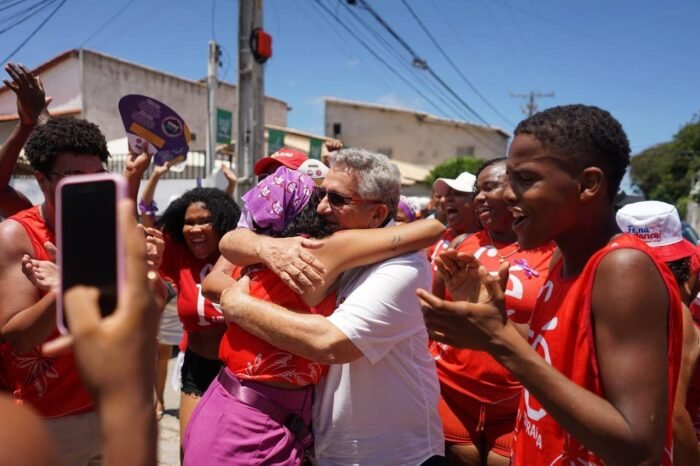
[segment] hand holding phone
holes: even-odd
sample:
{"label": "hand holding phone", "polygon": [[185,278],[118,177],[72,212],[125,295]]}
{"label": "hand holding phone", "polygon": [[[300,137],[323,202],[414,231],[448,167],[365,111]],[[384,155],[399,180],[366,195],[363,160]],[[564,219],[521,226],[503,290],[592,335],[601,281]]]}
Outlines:
{"label": "hand holding phone", "polygon": [[126,195],[126,182],[122,176],[113,174],[74,175],[63,179],[57,185],[57,211],[56,234],[58,251],[59,289],[57,300],[57,326],[63,334],[70,332],[64,316],[63,296],[66,291],[77,284],[98,288],[100,292],[99,305],[102,316],[110,315],[116,307],[118,294],[123,282],[123,240],[120,233],[117,205]]}

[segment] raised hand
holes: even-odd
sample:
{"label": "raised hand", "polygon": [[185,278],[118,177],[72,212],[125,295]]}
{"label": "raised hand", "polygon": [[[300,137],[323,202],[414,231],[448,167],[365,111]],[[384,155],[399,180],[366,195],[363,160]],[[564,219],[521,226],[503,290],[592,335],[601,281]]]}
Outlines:
{"label": "raised hand", "polygon": [[17,103],[18,113],[20,120],[23,125],[34,126],[39,122],[41,114],[45,112],[47,117],[46,109],[51,101],[51,98],[46,98],[42,82],[39,77],[33,75],[25,66],[8,63],[5,68],[12,80],[3,79],[3,83],[17,95]]}
{"label": "raised hand", "polygon": [[328,152],[333,152],[342,149],[343,145],[343,144],[340,140],[334,139],[332,139],[325,142],[325,146]]}
{"label": "raised hand", "polygon": [[158,270],[162,264],[163,254],[165,247],[165,243],[163,234],[159,229],[148,227],[142,227],[144,231],[146,239],[147,258],[147,262],[154,270]]}
{"label": "raised hand", "polygon": [[502,267],[497,276],[492,275],[481,265],[477,270],[479,279],[486,291],[486,300],[478,302],[456,301],[452,302],[438,298],[428,291],[419,288],[417,292],[429,336],[433,340],[456,347],[480,350],[488,350],[498,338],[501,332],[509,325],[505,310],[505,298],[504,291],[508,276],[507,268]]}
{"label": "raised hand", "polygon": [[170,164],[171,163],[167,162],[162,165],[158,166],[159,165],[154,165],[153,171],[151,176],[160,178],[161,177],[167,173],[170,169]]}

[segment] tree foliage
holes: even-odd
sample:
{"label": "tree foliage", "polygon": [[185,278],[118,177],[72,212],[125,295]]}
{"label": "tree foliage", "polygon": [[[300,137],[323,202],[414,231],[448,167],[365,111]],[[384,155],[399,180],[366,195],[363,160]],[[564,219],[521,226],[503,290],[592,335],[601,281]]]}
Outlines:
{"label": "tree foliage", "polygon": [[697,203],[700,199],[700,189],[693,190],[693,185],[696,181],[696,175],[700,167],[700,115],[695,115],[690,122],[683,126],[673,137],[671,141],[657,145],[646,150],[631,159],[631,180],[641,188],[647,199],[657,200],[673,204],[681,210],[685,210],[688,199],[691,195]]}
{"label": "tree foliage", "polygon": [[467,156],[468,157],[457,157],[449,159],[433,168],[424,182],[431,187],[433,183],[437,178],[449,178],[454,179],[460,174],[466,171],[474,174],[479,167],[484,161],[476,158]]}

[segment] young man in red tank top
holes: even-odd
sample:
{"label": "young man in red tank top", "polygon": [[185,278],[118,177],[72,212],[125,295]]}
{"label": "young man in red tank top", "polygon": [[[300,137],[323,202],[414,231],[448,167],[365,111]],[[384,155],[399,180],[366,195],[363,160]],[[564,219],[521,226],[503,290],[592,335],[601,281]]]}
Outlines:
{"label": "young man in red tank top", "polygon": [[[25,256],[40,260],[52,260],[45,244],[54,240],[56,186],[61,178],[72,175],[103,172],[109,155],[104,137],[97,126],[85,120],[69,118],[54,118],[33,132],[24,149],[46,200],[41,204],[20,212],[0,224],[0,336],[0,371],[15,398],[32,406],[47,420],[47,425],[56,438],[64,464],[87,464],[100,458],[100,431],[92,400],[79,379],[72,354],[47,358],[38,345],[58,337],[55,321],[55,292],[38,290],[22,272],[22,261]],[[145,155],[127,164],[126,173],[132,198],[137,189],[142,174],[150,159]]]}
{"label": "young man in red tank top", "polygon": [[479,279],[483,291],[474,302],[445,302],[420,289],[419,293],[431,338],[453,345],[487,351],[523,383],[524,389],[517,421],[513,455],[513,465],[592,464],[671,464],[672,445],[672,409],[679,368],[682,336],[680,299],[673,276],[641,240],[621,233],[615,222],[612,201],[629,160],[629,142],[620,124],[607,112],[594,107],[574,105],[549,109],[520,122],[510,149],[508,164],[509,185],[504,195],[515,217],[513,228],[522,247],[528,249],[554,239],[559,251],[535,306],[526,342],[504,314],[502,283],[508,272],[504,265],[499,278],[488,275],[475,258],[467,261],[475,285]]}

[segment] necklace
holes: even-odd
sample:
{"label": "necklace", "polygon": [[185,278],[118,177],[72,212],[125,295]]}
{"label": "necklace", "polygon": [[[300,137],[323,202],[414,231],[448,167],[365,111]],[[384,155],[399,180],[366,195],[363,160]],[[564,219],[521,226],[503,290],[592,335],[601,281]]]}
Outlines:
{"label": "necklace", "polygon": [[[519,244],[515,250],[505,255],[501,255],[498,250],[498,249],[495,245],[490,233],[487,231],[487,235],[491,244],[495,250],[499,261],[499,263],[503,263],[508,258],[521,251]],[[517,245],[517,241],[515,244]]]}

